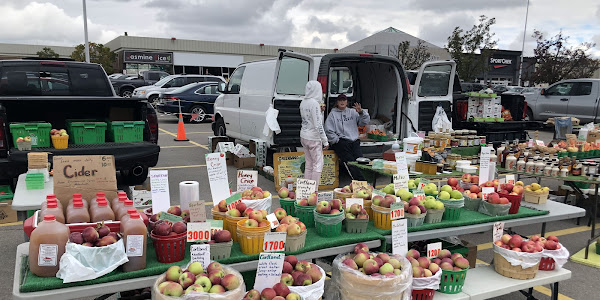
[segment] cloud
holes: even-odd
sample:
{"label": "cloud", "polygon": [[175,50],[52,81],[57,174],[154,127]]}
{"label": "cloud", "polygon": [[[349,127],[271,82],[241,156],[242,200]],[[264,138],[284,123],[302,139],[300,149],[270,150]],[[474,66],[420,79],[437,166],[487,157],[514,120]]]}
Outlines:
{"label": "cloud", "polygon": [[430,24],[424,25],[419,28],[419,38],[438,46],[442,47],[447,44],[447,40],[453,31],[455,27],[459,27],[465,30],[470,30],[477,20],[473,17],[463,13],[453,13],[446,18],[435,24]]}
{"label": "cloud", "polygon": [[489,10],[510,9],[517,7],[522,7],[526,5],[526,1],[522,0],[487,1],[475,0],[412,0],[409,6],[419,9],[439,12],[460,11],[476,11]]}

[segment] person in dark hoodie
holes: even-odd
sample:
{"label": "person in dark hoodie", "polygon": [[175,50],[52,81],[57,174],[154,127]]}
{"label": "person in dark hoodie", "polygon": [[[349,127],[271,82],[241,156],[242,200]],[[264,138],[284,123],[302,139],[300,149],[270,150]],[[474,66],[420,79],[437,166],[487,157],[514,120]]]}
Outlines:
{"label": "person in dark hoodie", "polygon": [[368,113],[364,111],[359,103],[355,103],[352,108],[348,108],[348,99],[344,94],[340,94],[337,98],[336,105],[331,111],[328,116],[325,125],[325,131],[331,147],[336,153],[341,161],[346,167],[354,180],[365,180],[358,168],[347,165],[347,162],[351,162],[362,156],[362,152],[360,148],[360,143],[358,130],[358,126],[363,126],[368,124],[370,120]]}

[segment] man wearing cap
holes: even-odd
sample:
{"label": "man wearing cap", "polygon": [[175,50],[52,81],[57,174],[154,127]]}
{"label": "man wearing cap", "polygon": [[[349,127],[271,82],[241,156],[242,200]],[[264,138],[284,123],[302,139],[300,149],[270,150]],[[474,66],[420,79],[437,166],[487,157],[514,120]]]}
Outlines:
{"label": "man wearing cap", "polygon": [[360,103],[355,103],[352,108],[348,108],[348,99],[344,94],[340,94],[337,98],[336,105],[331,111],[328,116],[325,125],[325,131],[331,147],[336,153],[348,170],[351,176],[355,180],[364,180],[364,179],[358,168],[347,165],[347,162],[351,162],[362,156],[362,152],[360,148],[360,143],[358,130],[358,126],[363,126],[368,124],[370,120],[368,113],[362,109]]}

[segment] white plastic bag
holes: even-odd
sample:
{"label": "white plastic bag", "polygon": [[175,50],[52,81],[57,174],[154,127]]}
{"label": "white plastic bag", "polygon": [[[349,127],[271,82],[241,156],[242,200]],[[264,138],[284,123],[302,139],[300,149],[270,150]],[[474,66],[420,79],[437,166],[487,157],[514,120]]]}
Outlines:
{"label": "white plastic bag", "polygon": [[415,290],[420,290],[431,289],[435,290],[439,289],[440,282],[441,280],[442,270],[440,269],[436,274],[430,277],[424,277],[414,278],[413,276],[412,289]]}
{"label": "white plastic bag", "polygon": [[578,136],[578,140],[585,141],[587,138],[588,132],[593,131],[595,127],[593,122],[585,125],[579,130]]}
{"label": "white plastic bag", "polygon": [[554,259],[555,263],[555,269],[560,269],[566,263],[569,258],[570,254],[566,247],[563,246],[565,245],[560,244],[562,248],[555,250],[549,250],[545,249],[542,251],[543,257],[548,257]]}
{"label": "white plastic bag", "polygon": [[512,266],[520,266],[524,269],[529,268],[534,266],[540,262],[542,257],[542,252],[533,253],[525,252],[519,252],[506,249],[498,246],[494,244],[494,252],[498,253],[504,257]]}
{"label": "white plastic bag", "polygon": [[66,250],[60,260],[60,268],[55,277],[62,279],[64,283],[83,281],[94,279],[102,276],[111,272],[124,263],[129,262],[124,249],[123,239],[121,239],[113,244],[101,247],[89,247],[69,242],[66,245]]}
{"label": "white plastic bag", "polygon": [[272,103],[267,110],[265,114],[266,122],[263,130],[263,134],[267,137],[271,137],[273,132],[276,134],[280,134],[281,130],[277,120],[278,115],[279,111],[273,108]]}
{"label": "white plastic bag", "polygon": [[444,110],[441,106],[437,106],[436,113],[433,118],[432,123],[432,128],[436,133],[441,132],[452,129],[452,125],[447,116],[445,111]]}
{"label": "white plastic bag", "polygon": [[319,300],[324,293],[325,281],[326,275],[323,269],[319,267],[322,275],[321,279],[315,283],[307,286],[289,286],[290,293],[291,292],[299,294],[303,300]]}
{"label": "white plastic bag", "polygon": [[251,208],[254,210],[267,210],[271,214],[272,197],[273,196],[269,195],[270,196],[262,199],[254,200],[241,200],[246,206],[247,208]]}

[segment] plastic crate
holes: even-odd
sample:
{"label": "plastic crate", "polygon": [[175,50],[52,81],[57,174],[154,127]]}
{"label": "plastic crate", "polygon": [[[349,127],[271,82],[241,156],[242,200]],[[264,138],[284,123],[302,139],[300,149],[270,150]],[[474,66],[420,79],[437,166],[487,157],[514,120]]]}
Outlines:
{"label": "plastic crate", "polygon": [[116,121],[108,123],[108,129],[109,141],[120,143],[133,142],[143,142],[143,133],[145,125],[145,122],[141,121]]}
{"label": "plastic crate", "polygon": [[71,140],[74,144],[100,144],[105,142],[106,131],[107,125],[105,122],[73,122],[70,124],[71,128],[71,132],[68,132]]}
{"label": "plastic crate", "polygon": [[11,190],[10,186],[4,185],[0,185],[0,201],[3,201],[12,200],[14,195],[12,191]]}
{"label": "plastic crate", "polygon": [[14,145],[18,145],[16,141],[18,137],[24,137],[28,136],[31,137],[31,148],[43,148],[50,147],[51,141],[50,135],[51,127],[51,123],[33,122],[31,123],[12,123],[9,125],[10,131],[12,135]]}
{"label": "plastic crate", "polygon": [[440,283],[439,292],[447,294],[456,294],[461,292],[466,278],[467,272],[469,268],[460,271],[456,271],[442,270],[442,277]]}

